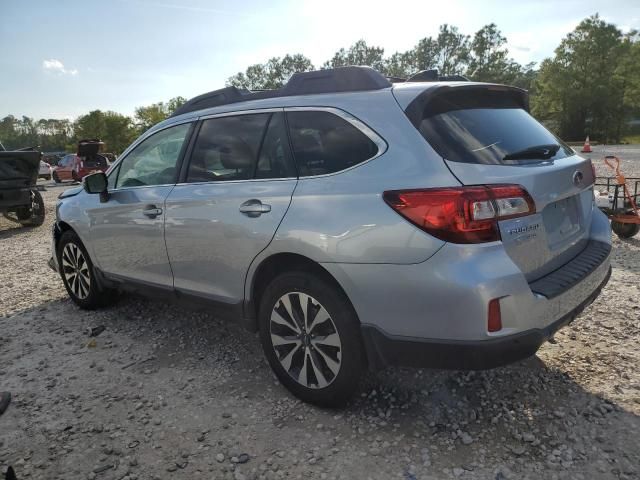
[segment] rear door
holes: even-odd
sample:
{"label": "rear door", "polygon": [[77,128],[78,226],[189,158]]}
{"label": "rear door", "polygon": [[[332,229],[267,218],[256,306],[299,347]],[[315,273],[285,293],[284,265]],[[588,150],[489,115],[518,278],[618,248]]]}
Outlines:
{"label": "rear door", "polygon": [[251,262],[269,244],[288,208],[297,182],[296,172],[289,149],[283,111],[279,109],[220,116],[203,120],[182,182],[173,189],[166,202],[165,240],[177,290],[210,299],[230,306],[243,301],[245,277]]}
{"label": "rear door", "polygon": [[422,107],[421,117],[416,125],[423,136],[442,157],[450,170],[463,185],[504,184],[520,184],[527,190],[535,202],[536,214],[500,222],[501,238],[508,253],[530,282],[554,270],[574,257],[587,245],[593,205],[592,185],[594,180],[590,161],[581,158],[528,114],[520,92],[511,88],[481,85],[446,89],[442,93],[433,95]]}

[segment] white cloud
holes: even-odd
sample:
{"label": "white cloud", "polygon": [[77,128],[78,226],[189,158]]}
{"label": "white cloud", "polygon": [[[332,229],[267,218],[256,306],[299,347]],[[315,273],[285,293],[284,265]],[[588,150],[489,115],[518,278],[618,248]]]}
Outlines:
{"label": "white cloud", "polygon": [[74,76],[78,74],[78,69],[67,69],[61,61],[56,59],[50,59],[48,60],[43,60],[42,67],[45,71],[60,74],[64,74]]}

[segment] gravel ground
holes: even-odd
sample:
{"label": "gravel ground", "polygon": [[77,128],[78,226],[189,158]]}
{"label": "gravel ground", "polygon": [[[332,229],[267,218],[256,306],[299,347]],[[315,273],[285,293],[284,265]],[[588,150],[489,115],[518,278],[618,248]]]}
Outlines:
{"label": "gravel ground", "polygon": [[[640,237],[622,242],[614,238],[613,275],[602,295],[574,323],[557,334],[555,343],[543,346],[537,356],[515,365],[486,372],[447,372],[427,370],[389,369],[366,377],[359,397],[343,410],[323,410],[298,402],[278,384],[263,358],[257,338],[234,325],[221,322],[203,312],[187,312],[171,306],[131,296],[123,297],[114,307],[96,312],[81,312],[67,298],[60,280],[46,265],[56,197],[64,187],[47,186],[47,224],[35,229],[16,228],[0,220],[0,390],[11,390],[13,403],[0,419],[0,471],[13,464],[19,479],[142,479],[283,479],[287,478],[410,479],[464,478],[501,479],[640,479],[640,309]],[[627,175],[640,175],[640,147],[614,148],[627,159]],[[100,324],[107,328],[92,344],[85,330]]]}

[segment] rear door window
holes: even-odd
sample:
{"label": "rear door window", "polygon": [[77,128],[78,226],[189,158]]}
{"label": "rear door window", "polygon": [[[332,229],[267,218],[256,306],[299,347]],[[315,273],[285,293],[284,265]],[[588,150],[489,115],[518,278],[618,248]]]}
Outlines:
{"label": "rear door window", "polygon": [[187,182],[201,182],[244,180],[252,179],[262,141],[271,113],[261,113],[220,117],[206,120],[203,122],[193,149],[187,175]]}
{"label": "rear door window", "polygon": [[459,162],[482,164],[505,164],[510,165],[526,162],[564,158],[575,153],[551,133],[518,104],[515,99],[505,92],[482,90],[457,91],[453,90],[437,97],[427,104],[418,127],[421,134],[440,155],[447,160]]}
{"label": "rear door window", "polygon": [[378,147],[372,140],[359,129],[344,119],[333,113],[324,111],[291,111],[286,113],[294,155],[300,177],[328,174],[340,171],[359,164],[377,155]]}

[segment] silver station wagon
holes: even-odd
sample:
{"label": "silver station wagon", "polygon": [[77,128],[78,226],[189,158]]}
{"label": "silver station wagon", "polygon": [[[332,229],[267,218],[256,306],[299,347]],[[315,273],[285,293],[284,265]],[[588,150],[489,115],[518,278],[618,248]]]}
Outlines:
{"label": "silver station wagon", "polygon": [[609,278],[611,241],[608,219],[593,205],[594,168],[530,116],[526,91],[512,87],[439,77],[431,70],[396,84],[366,66],[298,73],[280,90],[255,92],[229,87],[196,97],[135,141],[109,169],[86,177],[82,187],[61,194],[53,234],[53,267],[58,270],[71,299],[83,309],[107,305],[118,290],[131,290],[205,305],[218,316],[241,322],[251,331],[259,331],[265,355],[282,384],[301,399],[321,405],[341,405],[357,390],[362,371],[392,365],[465,369],[491,368],[531,356],[555,331],[572,321],[598,294]]}

